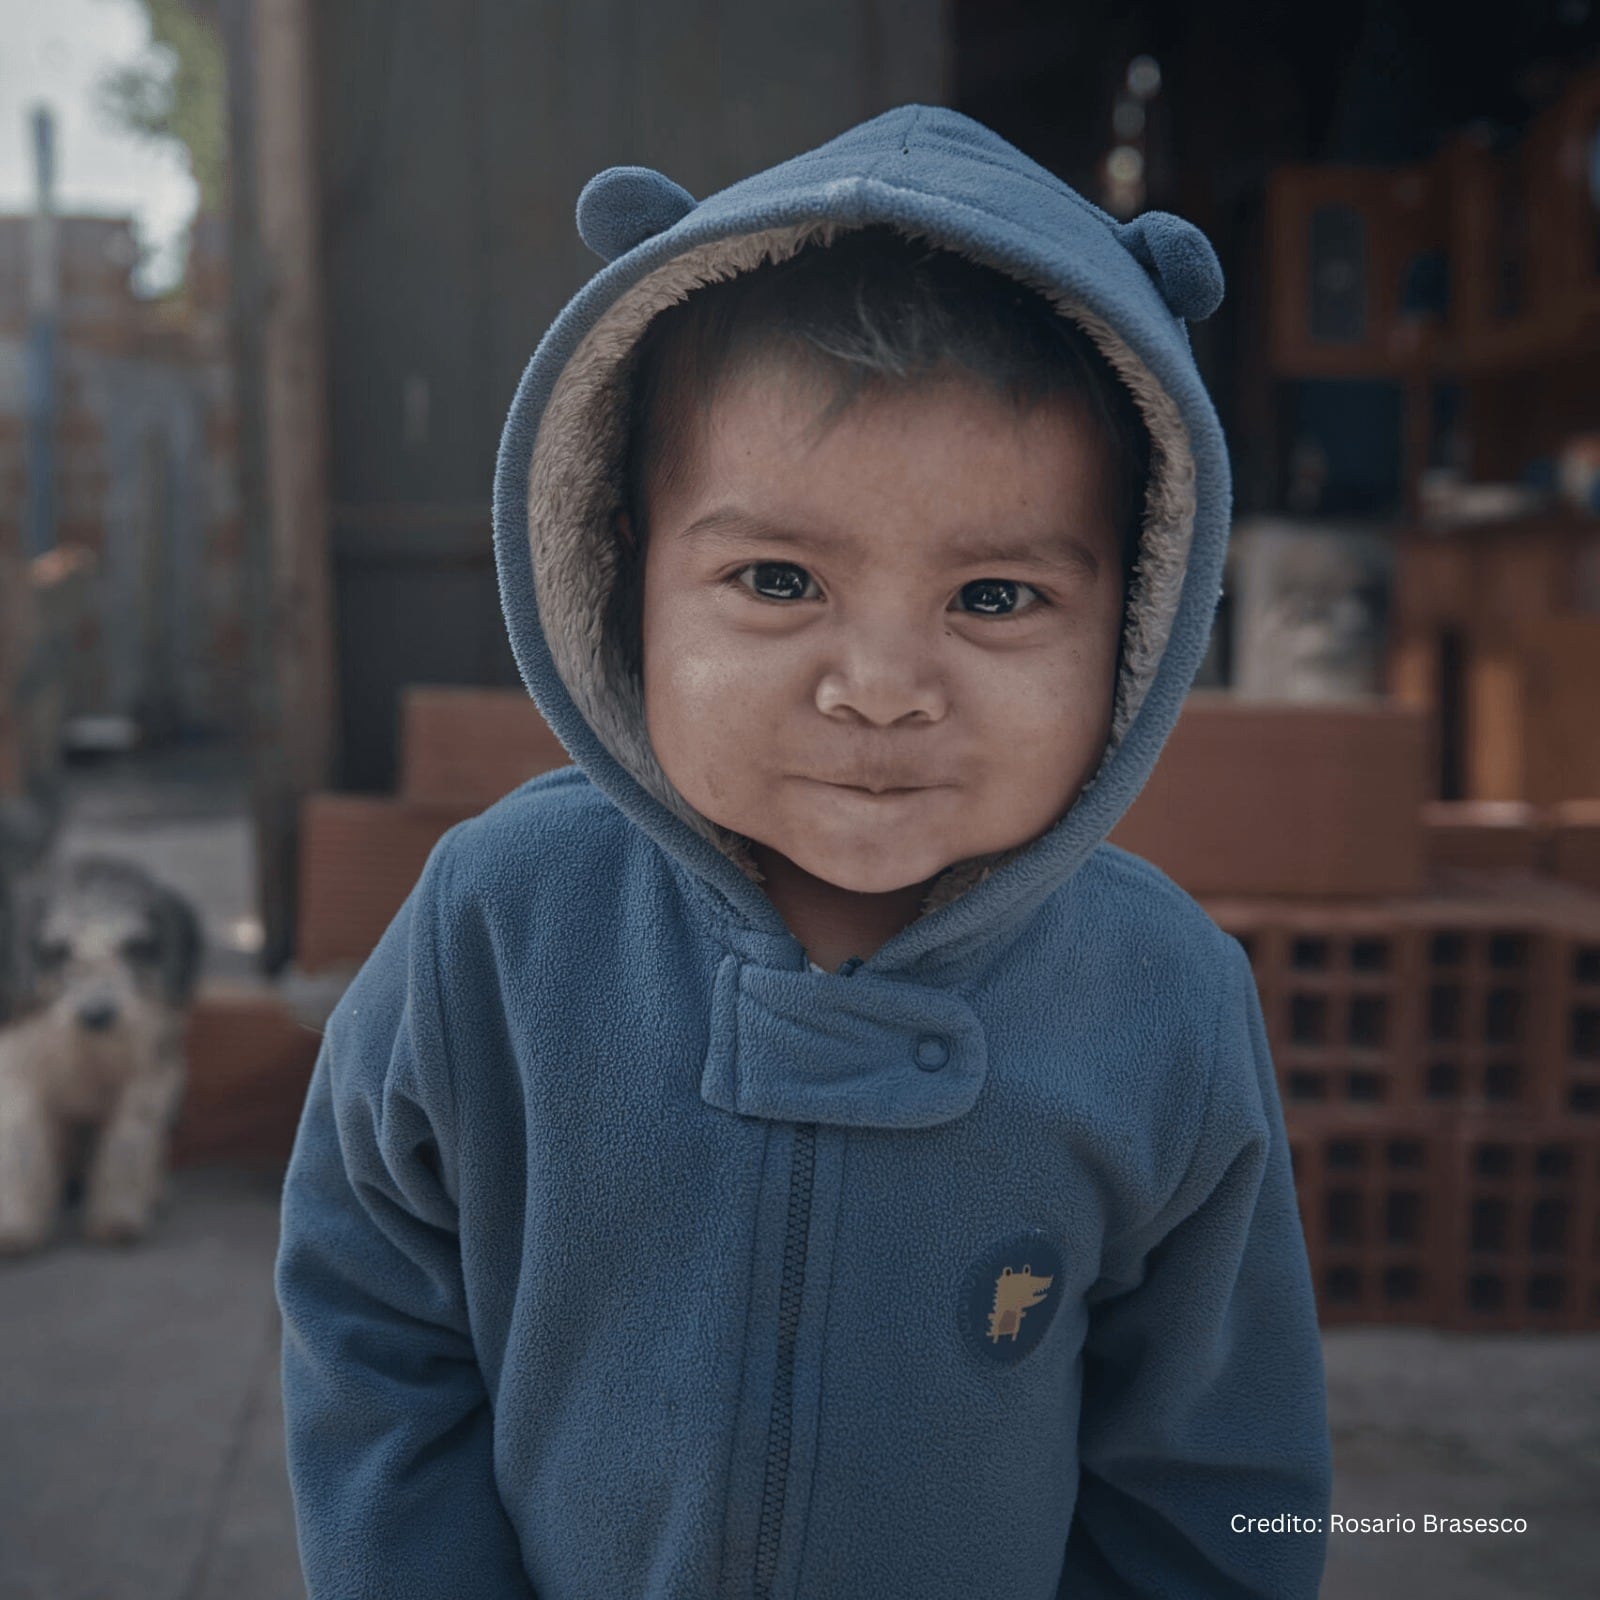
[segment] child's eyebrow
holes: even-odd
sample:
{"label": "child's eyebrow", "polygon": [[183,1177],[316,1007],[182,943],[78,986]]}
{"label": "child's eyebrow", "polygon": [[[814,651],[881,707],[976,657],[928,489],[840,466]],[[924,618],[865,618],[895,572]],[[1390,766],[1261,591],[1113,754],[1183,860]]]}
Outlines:
{"label": "child's eyebrow", "polygon": [[[965,538],[945,546],[942,551],[947,566],[1026,565],[1095,578],[1102,564],[1090,546],[1070,533],[1060,533],[1050,543],[1009,542],[981,537]],[[737,507],[727,506],[713,509],[682,528],[677,537],[701,543],[755,538],[823,549],[836,547],[843,542],[832,535],[808,529],[788,527]]]}

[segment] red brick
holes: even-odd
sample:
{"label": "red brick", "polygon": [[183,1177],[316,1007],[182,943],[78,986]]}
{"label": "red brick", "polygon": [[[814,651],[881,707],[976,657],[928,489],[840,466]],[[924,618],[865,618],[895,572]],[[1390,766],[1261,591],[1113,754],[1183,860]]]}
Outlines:
{"label": "red brick", "polygon": [[1433,894],[1362,902],[1207,899],[1206,908],[1218,924],[1241,939],[1251,957],[1284,1103],[1304,1110],[1337,1109],[1600,1117],[1600,896],[1543,876],[1461,870],[1442,874]]}
{"label": "red brick", "polygon": [[1440,1252],[1451,1233],[1448,1174],[1452,1148],[1447,1132],[1435,1122],[1421,1118],[1397,1119],[1377,1114],[1334,1116],[1289,1116],[1288,1133],[1306,1245],[1322,1323],[1431,1323],[1437,1319],[1451,1281]]}
{"label": "red brick", "polygon": [[1561,1093],[1558,1109],[1600,1128],[1600,930],[1586,934],[1578,932],[1558,933],[1555,939],[1556,1046],[1561,1062]]}
{"label": "red brick", "polygon": [[1443,1325],[1463,1330],[1572,1330],[1600,1327],[1600,1261],[1595,1248],[1600,1209],[1600,1130],[1576,1125],[1571,1119],[1471,1119],[1457,1126],[1450,1166],[1449,1229],[1442,1248],[1447,1273],[1442,1308]]}
{"label": "red brick", "polygon": [[189,1065],[188,1084],[172,1147],[172,1164],[176,1167],[215,1163],[269,1167],[287,1161],[322,1035],[298,1022],[281,999],[266,985],[207,983],[200,992],[190,1018],[187,1040]]}
{"label": "red brick", "polygon": [[1316,704],[1241,701],[1224,691],[1193,691],[1153,773],[1128,812],[1109,836],[1112,842],[1155,863],[1191,894],[1369,896],[1417,892],[1424,883],[1425,846],[1420,807],[1428,796],[1431,732],[1426,714],[1391,702]]}
{"label": "red brick", "polygon": [[1424,1104],[1416,1080],[1422,982],[1423,940],[1419,928],[1397,907],[1378,902],[1257,901],[1246,905],[1212,904],[1212,913],[1223,927],[1239,936],[1251,958],[1284,1104],[1297,1109],[1412,1110]]}
{"label": "red brick", "polygon": [[402,766],[399,792],[407,800],[481,810],[541,772],[569,764],[570,758],[525,690],[443,686],[411,686],[402,696]]}
{"label": "red brick", "polygon": [[482,807],[437,805],[374,796],[322,793],[308,796],[300,810],[299,895],[296,960],[307,973],[344,963],[363,961],[371,952],[417,880],[435,843],[451,827]]}
{"label": "red brick", "polygon": [[1600,892],[1600,798],[1559,802],[1548,809],[1550,844],[1549,869],[1561,879]]}
{"label": "red brick", "polygon": [[1544,865],[1545,825],[1541,809],[1525,802],[1511,801],[1428,801],[1422,810],[1430,871],[1435,867],[1537,871]]}

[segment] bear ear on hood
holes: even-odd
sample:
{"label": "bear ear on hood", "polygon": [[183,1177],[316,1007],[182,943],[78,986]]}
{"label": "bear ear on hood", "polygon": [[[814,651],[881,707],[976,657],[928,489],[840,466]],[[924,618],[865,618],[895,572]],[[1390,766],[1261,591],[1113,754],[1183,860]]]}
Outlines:
{"label": "bear ear on hood", "polygon": [[611,262],[656,234],[666,231],[694,209],[697,203],[689,192],[657,170],[636,166],[617,166],[603,170],[588,181],[578,197],[576,212],[577,228],[586,245],[604,259]]}
{"label": "bear ear on hood", "polygon": [[1119,228],[1120,241],[1151,275],[1173,314],[1193,323],[1206,319],[1220,306],[1224,292],[1223,274],[1213,246],[1201,230],[1181,217],[1161,211],[1148,211]]}

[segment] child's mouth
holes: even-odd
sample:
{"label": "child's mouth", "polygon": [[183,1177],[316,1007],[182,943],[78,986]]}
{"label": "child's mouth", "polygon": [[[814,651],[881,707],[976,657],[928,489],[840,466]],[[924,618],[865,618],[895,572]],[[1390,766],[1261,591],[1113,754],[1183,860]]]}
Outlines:
{"label": "child's mouth", "polygon": [[925,788],[938,787],[933,785],[920,785],[876,788],[870,786],[824,780],[813,780],[848,792],[875,799],[886,799],[905,796],[922,792]]}

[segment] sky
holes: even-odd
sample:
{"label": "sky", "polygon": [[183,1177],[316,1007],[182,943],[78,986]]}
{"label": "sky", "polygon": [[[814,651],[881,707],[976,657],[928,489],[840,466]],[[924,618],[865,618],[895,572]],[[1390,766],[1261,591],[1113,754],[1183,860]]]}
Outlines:
{"label": "sky", "polygon": [[169,286],[181,268],[176,247],[199,198],[181,150],[145,141],[111,127],[95,106],[95,82],[109,70],[140,59],[149,43],[147,23],[135,0],[0,0],[0,214],[31,210],[36,188],[31,123],[33,105],[47,102],[55,112],[57,209],[61,212],[132,216],[141,245],[153,253],[138,278],[146,292]]}

